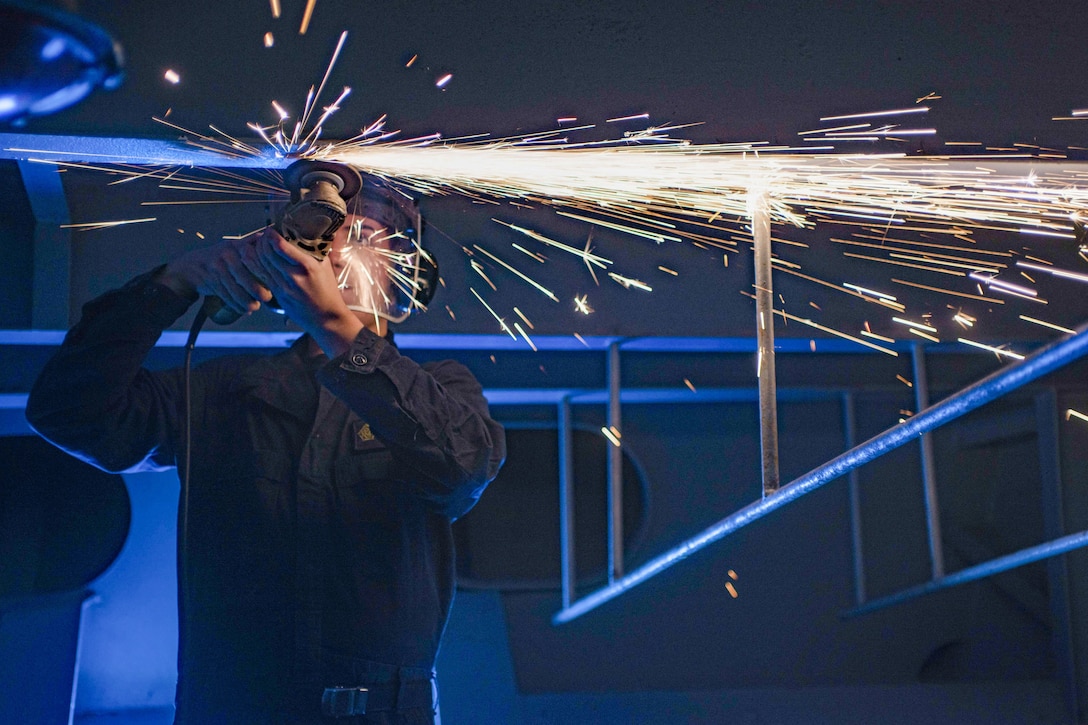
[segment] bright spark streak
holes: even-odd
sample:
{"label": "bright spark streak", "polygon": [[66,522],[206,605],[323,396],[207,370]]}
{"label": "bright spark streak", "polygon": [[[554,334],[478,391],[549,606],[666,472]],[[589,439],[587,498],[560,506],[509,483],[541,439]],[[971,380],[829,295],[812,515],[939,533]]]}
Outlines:
{"label": "bright spark streak", "polygon": [[281,9],[280,0],[270,0],[272,18],[279,18],[281,14]]}
{"label": "bright spark streak", "polygon": [[863,330],[858,333],[863,336],[882,341],[888,343],[894,343],[897,341],[895,339],[874,333],[868,330]]}
{"label": "bright spark streak", "polygon": [[601,429],[602,434],[616,447],[622,447],[618,433],[614,427],[602,426]]}
{"label": "bright spark streak", "polygon": [[535,329],[534,326],[528,318],[515,306],[513,310],[526,324],[530,329]]}
{"label": "bright spark streak", "polygon": [[1066,420],[1069,420],[1071,417],[1075,417],[1081,420],[1088,421],[1088,416],[1080,412],[1073,409],[1067,409],[1066,414]]}
{"label": "bright spark streak", "polygon": [[923,330],[929,332],[937,332],[937,329],[931,326],[897,317],[893,317],[892,321],[905,325],[912,329]]}
{"label": "bright spark streak", "polygon": [[180,75],[175,71],[169,68],[164,74],[165,80],[172,84],[176,84],[180,83]]}
{"label": "bright spark streak", "polygon": [[998,304],[1005,304],[1004,300],[966,293],[956,291],[943,288],[925,285],[898,279],[892,277],[891,281],[895,283],[926,290],[975,300]]}
{"label": "bright spark streak", "polygon": [[316,3],[316,0],[307,0],[299,31],[299,35],[305,35],[308,29]]}
{"label": "bright spark streak", "polygon": [[516,340],[517,337],[506,323],[494,310],[479,294],[475,289],[470,287],[470,291],[477,299],[499,323],[502,330],[511,336],[511,338]]}
{"label": "bright spark streak", "polygon": [[587,303],[588,295],[579,296],[574,296],[575,309],[585,315],[590,315],[593,311],[592,307]]}
{"label": "bright spark streak", "polygon": [[1025,315],[1021,314],[1019,318],[1026,321],[1045,327],[1068,334],[1074,334],[1075,330]]}
{"label": "bright spark streak", "polygon": [[644,283],[636,279],[630,278],[611,272],[608,272],[609,277],[626,288],[634,287],[634,288],[649,292],[652,292],[652,288]]}
{"label": "bright spark streak", "polygon": [[1074,272],[1068,270],[1030,263],[1021,261],[1017,261],[1016,266],[1050,274],[1057,277],[1074,280],[1080,282],[1088,282],[1088,275]]}
{"label": "bright spark streak", "polygon": [[801,323],[839,337],[849,340],[892,356],[899,356],[896,351],[873,344],[861,339],[834,329],[816,323],[810,319],[799,317],[778,309],[772,311],[786,319]]}
{"label": "bright spark streak", "polygon": [[1004,281],[978,273],[972,272],[969,277],[997,290],[1009,293],[1023,297],[1035,298],[1039,295],[1035,290],[1016,284]]}
{"label": "bright spark streak", "polygon": [[642,120],[650,118],[648,113],[641,113],[643,114],[638,114],[621,117],[612,118],[606,120],[606,123],[614,123],[635,120]]}
{"label": "bright spark streak", "polygon": [[452,73],[446,73],[438,79],[435,83],[436,87],[443,88],[451,81],[452,77]]}
{"label": "bright spark streak", "polygon": [[925,106],[901,109],[862,113],[835,116],[821,117],[819,121],[832,121],[876,117],[883,117],[895,115],[902,115],[928,112],[929,107]]}
{"label": "bright spark streak", "polygon": [[1023,360],[1024,356],[1014,352],[976,342],[963,338],[957,338],[958,342],[972,346],[992,352],[999,356],[1003,356],[1018,360]]}
{"label": "bright spark streak", "polygon": [[926,333],[918,329],[912,328],[909,329],[909,332],[925,339],[929,340],[933,342],[940,342],[940,340],[936,337]]}
{"label": "bright spark streak", "polygon": [[893,296],[878,292],[850,283],[843,283],[843,286],[854,290],[860,293],[865,294],[887,300],[894,301],[898,299]]}
{"label": "bright spark streak", "polygon": [[488,251],[477,245],[473,245],[474,248],[519,277],[546,295],[550,299],[557,302],[559,301],[555,294],[515,268]]}
{"label": "bright spark streak", "polygon": [[62,224],[58,226],[61,228],[67,228],[85,230],[93,230],[111,228],[119,226],[140,223],[153,222],[157,219],[153,217],[151,218],[146,218],[99,222],[77,223]]}
{"label": "bright spark streak", "polygon": [[517,331],[525,340],[533,351],[536,352],[539,351],[531,339],[521,326],[520,323],[515,322],[514,326]]}
{"label": "bright spark streak", "polygon": [[495,218],[491,219],[496,222],[544,244],[567,252],[583,259],[588,264],[593,264],[603,269],[614,262],[610,260],[593,254],[586,250],[579,249],[552,239],[536,232]]}
{"label": "bright spark streak", "polygon": [[267,48],[273,47],[274,43],[274,37],[272,32],[266,32],[263,39],[264,45]]}

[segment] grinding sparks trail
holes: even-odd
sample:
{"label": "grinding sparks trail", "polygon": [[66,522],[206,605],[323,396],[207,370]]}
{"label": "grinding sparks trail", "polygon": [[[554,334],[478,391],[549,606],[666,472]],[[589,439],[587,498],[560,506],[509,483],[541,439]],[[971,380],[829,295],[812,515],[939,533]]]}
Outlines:
{"label": "grinding sparks trail", "polygon": [[[606,258],[591,251],[593,230],[604,230],[667,249],[678,243],[739,253],[752,244],[750,197],[759,192],[775,230],[830,224],[855,228],[850,238],[831,241],[862,249],[841,254],[866,266],[895,266],[905,276],[926,275],[929,283],[892,277],[896,285],[957,298],[957,303],[999,305],[1018,300],[1047,304],[1036,289],[1039,276],[1086,283],[1087,275],[1018,253],[978,249],[976,233],[1004,233],[1057,241],[1081,241],[1076,219],[1088,200],[1088,172],[1072,163],[1060,163],[1054,149],[1023,143],[998,152],[977,142],[946,142],[971,149],[956,156],[908,156],[903,153],[846,153],[811,142],[891,141],[932,135],[936,131],[915,122],[930,109],[924,105],[820,118],[826,127],[801,131],[799,146],[777,146],[763,142],[696,144],[667,135],[683,125],[647,126],[604,141],[575,142],[573,133],[594,128],[572,116],[559,117],[560,129],[494,139],[485,134],[445,140],[438,134],[399,140],[382,117],[345,142],[323,141],[323,126],[351,92],[347,87],[327,106],[320,101],[348,35],[342,33],[320,84],[311,89],[296,120],[275,100],[271,105],[278,117],[270,126],[248,125],[265,144],[246,142],[210,126],[212,133],[198,134],[159,118],[160,123],[184,131],[189,145],[232,157],[263,156],[320,159],[349,164],[407,194],[463,196],[481,204],[544,208],[590,228],[584,248],[498,217],[492,220],[522,237],[516,262],[478,245],[462,246],[472,270],[493,290],[507,272],[557,302],[560,297],[521,268],[545,263],[554,250],[577,258],[599,286],[597,268],[622,287],[651,293],[653,287],[620,269],[623,257]],[[282,181],[274,171],[256,179],[221,175],[202,179],[167,168],[121,170],[122,182],[149,175],[164,188],[231,195],[252,203],[269,194],[283,195]],[[905,302],[876,285],[826,281],[776,253],[773,269],[897,314],[903,335],[939,340],[937,326],[908,321]],[[891,350],[780,309],[774,314],[891,354]],[[505,332],[534,346],[519,322],[512,329],[475,289],[470,290]],[[672,265],[656,264],[661,284],[682,283],[686,277]],[[648,123],[648,113],[606,119],[607,124]],[[967,328],[979,318],[961,310],[947,323]],[[592,313],[585,294],[574,295],[576,312]],[[775,245],[809,246],[780,234],[771,238]],[[301,33],[305,31],[316,0],[307,1]],[[865,327],[861,337],[888,341]],[[452,76],[444,73],[435,83],[444,88]],[[153,203],[216,203],[209,200]],[[1020,317],[1037,328],[1042,321]],[[918,102],[940,98],[931,92]],[[1020,162],[1033,158],[1031,170]]]}

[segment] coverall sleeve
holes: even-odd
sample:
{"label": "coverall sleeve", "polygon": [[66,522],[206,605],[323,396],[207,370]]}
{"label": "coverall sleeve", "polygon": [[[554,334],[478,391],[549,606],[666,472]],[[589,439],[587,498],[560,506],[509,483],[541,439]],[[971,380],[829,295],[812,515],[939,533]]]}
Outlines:
{"label": "coverall sleeve", "polygon": [[333,359],[318,372],[318,380],[369,424],[375,436],[390,448],[396,458],[420,474],[418,482],[423,494],[453,519],[468,511],[479,498],[487,484],[496,476],[506,456],[505,434],[502,426],[491,418],[480,384],[466,367],[452,360],[422,366],[399,353],[396,347],[365,328],[360,332],[347,352]]}
{"label": "coverall sleeve", "polygon": [[178,429],[182,411],[182,371],[150,372],[141,366],[165,328],[172,324],[194,302],[153,281],[156,269],[86,304],[80,321],[67,334],[56,354],[48,361],[31,390],[26,409],[28,424],[43,437],[76,457],[109,472],[164,470],[175,465],[174,441],[178,440]]}

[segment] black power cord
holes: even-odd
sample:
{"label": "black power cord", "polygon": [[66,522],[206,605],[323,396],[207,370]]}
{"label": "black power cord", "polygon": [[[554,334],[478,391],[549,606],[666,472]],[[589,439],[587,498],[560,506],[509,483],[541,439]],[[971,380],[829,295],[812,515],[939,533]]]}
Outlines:
{"label": "black power cord", "polygon": [[207,308],[202,305],[193,321],[185,346],[184,373],[184,473],[181,479],[181,495],[179,505],[177,559],[181,613],[179,619],[183,621],[189,611],[190,583],[188,534],[189,525],[190,476],[192,444],[192,410],[191,377],[192,355],[199,332],[208,318]]}

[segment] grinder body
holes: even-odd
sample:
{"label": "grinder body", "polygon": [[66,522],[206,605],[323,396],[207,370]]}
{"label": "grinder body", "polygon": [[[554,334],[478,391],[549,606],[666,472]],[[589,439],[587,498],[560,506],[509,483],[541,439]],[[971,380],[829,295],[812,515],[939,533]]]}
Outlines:
{"label": "grinder body", "polygon": [[[345,165],[322,161],[301,160],[292,164],[284,173],[285,184],[291,195],[291,201],[278,215],[274,227],[281,235],[320,262],[328,256],[335,233],[347,218],[347,202],[358,193],[362,185],[361,177],[355,169]],[[227,306],[217,296],[208,296],[204,304],[204,312],[215,322],[223,325],[233,323],[242,316]],[[279,309],[274,298],[268,306]]]}

